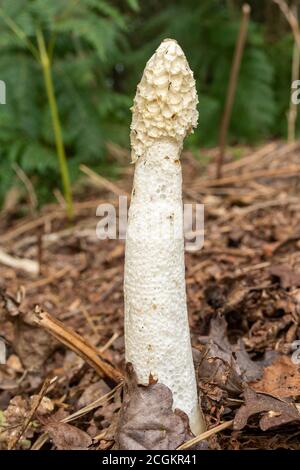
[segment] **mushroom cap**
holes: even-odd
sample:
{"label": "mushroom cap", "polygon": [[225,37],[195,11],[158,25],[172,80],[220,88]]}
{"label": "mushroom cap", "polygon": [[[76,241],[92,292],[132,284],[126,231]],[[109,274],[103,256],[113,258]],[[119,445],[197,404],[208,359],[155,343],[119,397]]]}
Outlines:
{"label": "mushroom cap", "polygon": [[147,150],[155,141],[173,138],[181,149],[185,136],[193,131],[197,124],[198,118],[197,105],[198,101],[194,77],[183,51],[176,41],[172,39],[165,39],[147,63],[141,80],[138,86],[132,109],[131,135],[132,161],[136,162],[139,157],[145,154]]}

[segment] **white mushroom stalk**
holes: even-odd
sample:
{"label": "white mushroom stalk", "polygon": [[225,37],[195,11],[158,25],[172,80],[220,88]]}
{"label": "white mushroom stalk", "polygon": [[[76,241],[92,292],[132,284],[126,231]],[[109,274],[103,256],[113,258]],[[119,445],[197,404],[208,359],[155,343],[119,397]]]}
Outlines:
{"label": "white mushroom stalk", "polygon": [[132,160],[135,164],[135,172],[131,203],[129,213],[126,242],[124,291],[125,303],[125,343],[126,361],[133,364],[139,383],[147,385],[150,377],[169,387],[173,393],[174,407],[182,410],[188,415],[191,429],[195,435],[205,430],[199,404],[191,346],[186,303],[182,194],[182,178],[180,156],[185,136],[190,133],[197,124],[198,114],[196,107],[198,102],[194,78],[182,50],[175,40],[167,39],[158,48],[147,64],[137,90],[132,110],[133,114],[131,129]]}

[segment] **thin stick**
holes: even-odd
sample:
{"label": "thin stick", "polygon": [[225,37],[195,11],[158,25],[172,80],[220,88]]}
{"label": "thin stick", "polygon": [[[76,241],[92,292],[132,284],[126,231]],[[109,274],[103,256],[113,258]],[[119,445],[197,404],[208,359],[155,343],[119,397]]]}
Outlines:
{"label": "thin stick", "polygon": [[232,426],[233,422],[233,420],[232,420],[225,422],[201,434],[190,440],[179,446],[176,450],[182,450],[187,449],[191,447],[202,440],[204,440],[215,434]]}
{"label": "thin stick", "polygon": [[298,20],[292,11],[284,0],[273,0],[273,2],[277,4],[288,22],[292,30],[293,36],[294,34],[294,39],[297,44],[299,49],[300,49],[300,31],[299,24]]}
{"label": "thin stick", "polygon": [[62,422],[68,423],[82,416],[96,408],[102,405],[107,401],[111,399],[115,394],[123,385],[123,383],[120,383],[114,387],[111,391],[82,408],[78,410],[72,414],[62,419]]}
{"label": "thin stick", "polygon": [[217,161],[216,176],[219,179],[222,175],[222,166],[226,149],[227,135],[231,117],[239,72],[245,45],[249,20],[251,8],[248,4],[244,4],[242,10],[242,18],[233,61],[230,76],[225,107],[221,123],[219,141],[219,153]]}
{"label": "thin stick", "polygon": [[53,282],[63,277],[71,270],[70,266],[64,266],[64,267],[45,278],[39,279],[37,281],[30,283],[26,285],[26,291],[27,293],[35,289],[47,286]]}
{"label": "thin stick", "polygon": [[223,177],[225,178],[210,180],[208,179],[200,183],[205,187],[209,187],[230,185],[238,183],[242,183],[260,178],[282,177],[286,177],[299,176],[300,172],[300,165],[290,165],[289,167],[276,169],[255,171],[256,172],[249,172],[235,176]]}
{"label": "thin stick", "polygon": [[127,195],[129,195],[126,191],[122,190],[116,185],[102,176],[92,170],[82,163],[79,168],[84,174],[88,176],[91,181],[98,186],[102,187],[113,193],[118,196]]}
{"label": "thin stick", "polygon": [[[292,96],[294,92],[292,86],[291,89],[290,106],[288,114],[288,135],[287,139],[289,144],[295,142],[296,127],[297,115],[297,111],[298,107],[296,102],[293,101]],[[292,71],[291,78],[292,84],[299,80],[300,55],[300,49],[296,41],[294,41],[293,52],[292,67]],[[296,19],[298,16],[297,6],[294,4],[294,13]]]}
{"label": "thin stick", "polygon": [[226,163],[222,167],[222,171],[223,175],[226,173],[233,171],[234,172],[239,169],[249,164],[253,165],[257,161],[259,161],[272,153],[278,149],[278,142],[270,142],[247,155],[242,158],[241,159]]}
{"label": "thin stick", "polygon": [[39,266],[37,262],[33,260],[29,259],[17,258],[10,255],[1,249],[0,250],[0,263],[5,265],[14,269],[19,269],[25,271],[30,274],[35,275],[39,274]]}
{"label": "thin stick", "polygon": [[54,318],[48,313],[43,311],[37,306],[35,310],[35,322],[40,326],[44,328],[60,342],[65,345],[76,353],[81,357],[92,367],[99,373],[108,377],[112,380],[117,383],[121,382],[123,379],[122,373],[112,365],[108,363],[104,353],[102,353],[76,333],[58,320]]}
{"label": "thin stick", "polygon": [[31,181],[23,170],[17,163],[13,163],[13,165],[12,166],[18,177],[24,185],[28,193],[31,214],[34,215],[38,204],[38,202],[35,191],[33,185]]}
{"label": "thin stick", "polygon": [[[109,392],[82,408],[78,410],[72,414],[60,420],[60,422],[67,423],[72,421],[82,416],[96,408],[102,405],[111,399],[115,394],[123,385],[123,383],[119,383],[118,385]],[[48,433],[46,432],[42,434],[38,438],[33,445],[30,450],[39,450],[47,441],[49,437]]]}
{"label": "thin stick", "polygon": [[103,347],[100,348],[100,352],[102,353],[106,351],[113,343],[119,336],[119,333],[117,332],[116,331]]}
{"label": "thin stick", "polygon": [[83,305],[83,308],[81,310],[86,320],[94,334],[97,334],[95,335],[99,336],[99,332],[96,325],[95,324],[92,317],[91,316],[85,307]]}
{"label": "thin stick", "polygon": [[33,417],[41,402],[43,398],[46,394],[49,387],[52,384],[56,381],[56,378],[52,379],[47,379],[45,380],[39,393],[36,401],[33,406],[24,422],[20,431],[15,437],[10,445],[8,450],[13,450],[16,446],[19,441],[26,431]]}
{"label": "thin stick", "polygon": [[[65,211],[60,208],[55,207],[53,211],[34,220],[30,220],[24,223],[24,222],[20,224],[8,231],[4,235],[0,235],[0,242],[1,244],[9,242],[13,239],[18,237],[29,231],[31,231],[36,228],[51,222],[56,219],[65,219]],[[96,208],[100,204],[105,201],[102,199],[96,199],[94,200],[86,201],[74,204],[75,213],[78,213],[83,210]]]}
{"label": "thin stick", "polygon": [[39,29],[36,34],[38,43],[41,63],[43,71],[45,85],[50,109],[55,140],[63,186],[67,207],[67,214],[69,219],[72,220],[74,214],[73,201],[70,181],[65,150],[62,134],[61,124],[55,95],[50,62],[47,50],[42,32]]}

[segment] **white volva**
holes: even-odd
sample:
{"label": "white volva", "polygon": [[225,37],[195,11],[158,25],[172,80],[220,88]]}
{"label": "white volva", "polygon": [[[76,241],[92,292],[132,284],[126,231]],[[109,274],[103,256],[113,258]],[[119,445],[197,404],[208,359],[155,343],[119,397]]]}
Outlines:
{"label": "white volva", "polygon": [[125,302],[125,339],[126,361],[133,364],[140,384],[148,384],[150,377],[168,386],[173,393],[174,407],[182,410],[188,415],[192,431],[197,435],[204,430],[204,426],[198,400],[187,313],[186,298],[182,201],[182,179],[180,157],[184,138],[197,124],[198,114],[196,108],[198,102],[194,79],[184,54],[176,41],[167,39],[159,47],[146,65],[134,102],[131,132],[132,159],[135,164],[134,182],[130,207],[126,243],[124,292]]}

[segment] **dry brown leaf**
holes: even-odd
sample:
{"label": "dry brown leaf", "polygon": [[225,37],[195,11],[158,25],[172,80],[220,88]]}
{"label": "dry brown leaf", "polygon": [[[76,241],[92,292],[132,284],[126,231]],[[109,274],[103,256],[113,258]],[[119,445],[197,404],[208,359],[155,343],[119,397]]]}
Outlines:
{"label": "dry brown leaf", "polygon": [[227,395],[232,396],[239,396],[242,391],[242,381],[237,373],[236,366],[232,357],[229,357],[228,360],[224,359],[224,354],[217,344],[212,342],[208,344],[198,360],[199,364],[197,368],[198,382],[203,394],[213,400],[220,402],[223,398],[227,399]]}
{"label": "dry brown leaf", "polygon": [[15,371],[3,365],[0,365],[0,390],[11,390],[16,389],[19,385],[19,381],[17,375]]}
{"label": "dry brown leaf", "polygon": [[49,354],[53,351],[54,343],[50,336],[46,331],[26,323],[25,323],[20,316],[15,324],[15,335],[13,343],[13,347],[21,360],[24,367],[30,371],[40,371]]}
{"label": "dry brown leaf", "polygon": [[115,438],[117,446],[120,450],[174,450],[184,442],[192,437],[189,427],[188,418],[182,411],[177,410],[173,411],[172,406],[173,402],[172,393],[169,388],[162,384],[156,383],[146,387],[138,385],[134,371],[131,364],[127,364],[127,375],[126,382],[127,388],[120,414]]}
{"label": "dry brown leaf", "polygon": [[3,313],[3,315],[7,315],[9,317],[14,317],[18,316],[21,312],[21,306],[23,298],[23,292],[19,291],[16,297],[7,292],[6,288],[2,286],[0,286],[0,313]]}
{"label": "dry brown leaf", "polygon": [[266,361],[253,361],[247,352],[243,341],[240,339],[237,344],[232,347],[235,358],[238,365],[241,376],[247,383],[253,380],[257,380],[261,377],[263,372],[263,367]]}
{"label": "dry brown leaf", "polygon": [[6,431],[9,439],[13,439],[18,434],[30,408],[28,399],[22,397],[18,395],[11,399],[7,408],[4,412],[5,426]]}
{"label": "dry brown leaf", "polygon": [[269,271],[272,276],[279,279],[280,281],[281,286],[285,289],[287,289],[295,287],[300,287],[300,273],[294,271],[290,266],[283,264],[279,265],[275,265],[270,267]]}
{"label": "dry brown leaf", "polygon": [[[218,359],[218,364],[220,367],[220,361],[227,364],[226,368],[231,380],[232,378],[237,386],[236,378],[239,377],[240,381],[245,381],[247,382],[259,379],[262,375],[263,367],[265,365],[265,361],[252,361],[252,360],[246,350],[243,341],[239,340],[235,345],[230,344],[227,334],[227,323],[223,315],[217,315],[216,317],[211,319],[209,335],[202,338],[202,342],[208,342],[209,344],[203,358]],[[219,384],[220,387],[224,386],[226,381],[222,380],[223,381],[214,381],[215,384]],[[199,377],[208,376],[202,372],[201,372]],[[208,375],[212,377],[212,372]],[[216,361],[208,361],[211,363]],[[202,365],[205,369],[205,364]],[[236,391],[236,386],[233,387]]]}
{"label": "dry brown leaf", "polygon": [[264,413],[259,422],[260,427],[263,431],[285,424],[297,421],[300,421],[300,415],[295,405],[270,395],[256,392],[248,387],[244,391],[245,404],[240,407],[235,416],[233,426],[234,430],[240,430],[245,427],[249,418],[254,415]]}
{"label": "dry brown leaf", "polygon": [[54,444],[57,450],[87,450],[92,443],[91,437],[85,432],[67,423],[56,422],[52,422],[52,421],[44,425],[44,430],[48,433]]}
{"label": "dry brown leaf", "polygon": [[300,395],[300,365],[294,364],[288,356],[279,356],[274,362],[274,363],[264,369],[263,378],[259,381],[252,384],[251,385],[255,390],[276,395],[277,396],[283,398]]}
{"label": "dry brown leaf", "polygon": [[101,380],[89,385],[84,391],[75,407],[78,409],[82,408],[93,402],[100,397],[106,394],[111,390],[108,385],[103,381],[105,380]]}

